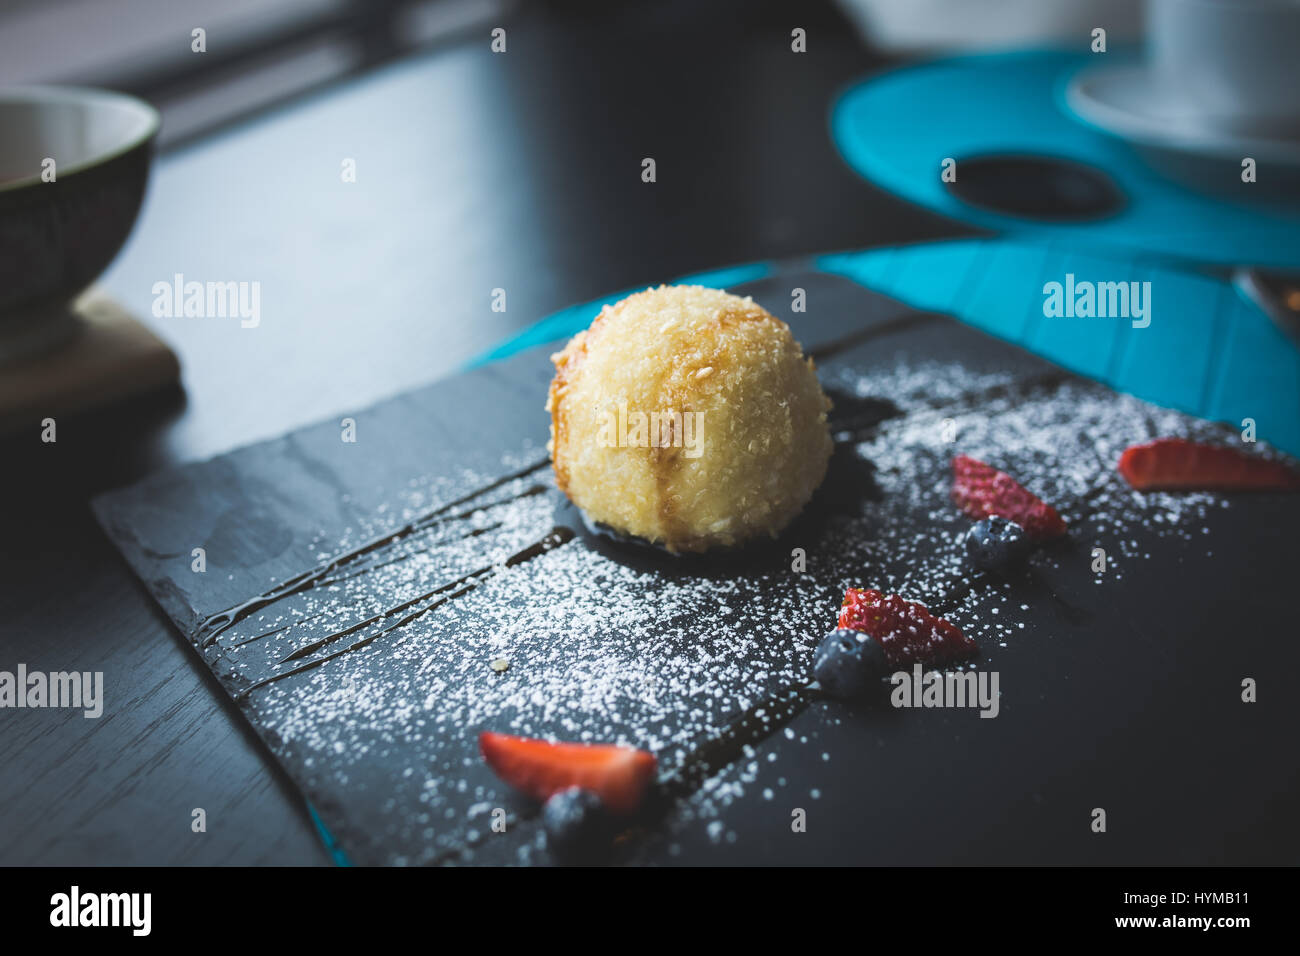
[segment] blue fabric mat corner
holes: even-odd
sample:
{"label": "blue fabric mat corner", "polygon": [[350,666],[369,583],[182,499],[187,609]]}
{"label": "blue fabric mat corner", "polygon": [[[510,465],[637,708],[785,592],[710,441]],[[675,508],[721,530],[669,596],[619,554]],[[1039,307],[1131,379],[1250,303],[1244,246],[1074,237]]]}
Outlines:
{"label": "blue fabric mat corner", "polygon": [[[1300,268],[1300,201],[1254,195],[1252,186],[1237,182],[1238,168],[1224,168],[1225,186],[1235,183],[1236,190],[1206,196],[1161,173],[1150,153],[1101,131],[1076,117],[1065,102],[1065,88],[1075,73],[1086,68],[1132,61],[1132,51],[1115,50],[1105,54],[1039,50],[968,55],[919,63],[869,78],[847,89],[831,107],[831,138],[849,166],[876,186],[934,212],[1001,233],[1046,239],[1065,238],[1077,244],[1157,254],[1186,261]],[[1117,184],[1127,203],[1112,216],[1088,222],[1054,222],[1023,219],[972,206],[951,193],[940,178],[941,162],[955,158],[959,177],[962,158],[990,155],[1044,156],[1068,160],[1101,170]]]}
{"label": "blue fabric mat corner", "polygon": [[[949,314],[990,334],[1026,348],[1070,370],[1151,402],[1240,427],[1243,419],[1254,419],[1258,437],[1293,455],[1300,455],[1300,351],[1262,312],[1223,280],[1163,264],[1159,259],[1120,252],[1076,252],[1061,241],[973,239],[827,254],[816,259],[816,268],[845,277],[920,309]],[[1125,317],[1050,317],[1044,314],[1044,284],[1065,281],[1069,275],[1079,282],[1150,282],[1150,324],[1138,329]],[[603,305],[617,301],[632,290],[625,290],[551,314],[477,359],[475,367],[537,345],[562,340],[587,327]],[[700,273],[675,280],[723,288],[779,273],[790,267],[764,262]]]}
{"label": "blue fabric mat corner", "polygon": [[[1293,455],[1300,455],[1300,349],[1257,307],[1224,281],[1124,254],[1069,251],[1060,244],[1007,240],[960,240],[948,242],[822,256],[817,265],[920,308],[951,314],[968,324],[1034,352],[1070,370],[1146,400],[1240,428],[1243,419],[1254,419],[1258,437]],[[1124,317],[1049,317],[1044,313],[1045,283],[1064,283],[1069,274],[1078,282],[1150,281],[1150,325],[1137,327]]]}

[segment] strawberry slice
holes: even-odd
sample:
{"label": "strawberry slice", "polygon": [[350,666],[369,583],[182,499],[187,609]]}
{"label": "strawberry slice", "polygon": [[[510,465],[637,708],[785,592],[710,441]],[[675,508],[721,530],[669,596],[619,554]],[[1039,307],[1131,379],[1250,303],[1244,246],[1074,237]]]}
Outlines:
{"label": "strawberry slice", "polygon": [[846,592],[838,619],[838,627],[867,633],[877,640],[884,652],[886,660],[891,667],[906,666],[916,663],[940,664],[968,658],[977,652],[977,645],[955,625],[930,613],[924,605],[906,600],[898,595],[885,595],[874,589],[849,588]]}
{"label": "strawberry slice", "polygon": [[1253,456],[1230,447],[1194,443],[1180,438],[1163,438],[1147,443],[1128,447],[1121,455],[1117,470],[1137,490],[1238,490],[1289,491],[1300,490],[1300,474],[1283,463]]}
{"label": "strawberry slice", "polygon": [[966,455],[957,455],[952,460],[954,479],[952,494],[955,501],[964,512],[977,520],[996,515],[1014,522],[1022,527],[1030,539],[1042,541],[1058,537],[1066,533],[1066,524],[1056,511],[1005,473]]}
{"label": "strawberry slice", "polygon": [[487,763],[502,780],[537,800],[544,801],[555,793],[574,786],[595,792],[611,813],[630,814],[637,809],[657,767],[656,758],[648,752],[620,746],[552,742],[482,731],[479,737],[480,750]]}

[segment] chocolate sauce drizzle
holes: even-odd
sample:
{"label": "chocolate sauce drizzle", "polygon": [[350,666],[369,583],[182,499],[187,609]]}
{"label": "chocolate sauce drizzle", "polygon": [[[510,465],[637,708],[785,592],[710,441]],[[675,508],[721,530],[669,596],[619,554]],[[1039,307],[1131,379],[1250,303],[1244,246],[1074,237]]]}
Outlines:
{"label": "chocolate sauce drizzle", "polygon": [[[333,572],[348,568],[360,559],[442,522],[460,519],[476,511],[523,497],[544,492],[546,485],[534,485],[517,496],[474,508],[470,512],[456,513],[451,510],[468,503],[491,491],[534,473],[548,466],[550,460],[542,460],[515,472],[506,475],[453,501],[449,502],[394,531],[375,538],[316,567],[292,576],[274,587],[243,602],[209,616],[198,624],[192,637],[200,648],[206,649],[212,646],[225,631],[254,614],[287,597],[349,578],[355,574],[332,577]],[[355,572],[359,575],[390,562],[382,562]],[[257,636],[266,636],[282,629],[278,628]]]}
{"label": "chocolate sauce drizzle", "polygon": [[409,611],[378,631],[335,651],[248,685],[237,694],[237,699],[246,698],[252,691],[296,674],[309,670],[340,656],[368,645],[379,638],[402,628],[445,603],[469,593],[502,569],[514,567],[557,548],[573,539],[575,533],[567,527],[557,526],[540,540],[513,554],[501,564],[485,566],[346,628],[333,632],[294,651],[279,661],[285,663],[301,659],[345,637],[358,632],[372,625]]}

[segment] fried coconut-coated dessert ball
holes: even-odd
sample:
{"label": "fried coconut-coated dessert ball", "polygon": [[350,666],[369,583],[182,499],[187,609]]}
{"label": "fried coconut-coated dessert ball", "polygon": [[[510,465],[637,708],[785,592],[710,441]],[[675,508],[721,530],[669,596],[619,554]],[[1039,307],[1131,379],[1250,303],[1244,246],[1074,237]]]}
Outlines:
{"label": "fried coconut-coated dessert ball", "polygon": [[823,479],[833,447],[826,419],[830,404],[820,387],[811,358],[805,358],[787,326],[751,300],[703,286],[674,286],[649,289],[607,307],[553,359],[556,369],[546,406],[552,417],[550,450],[558,486],[595,522],[677,552],[736,546],[758,536],[775,536],[801,511]]}

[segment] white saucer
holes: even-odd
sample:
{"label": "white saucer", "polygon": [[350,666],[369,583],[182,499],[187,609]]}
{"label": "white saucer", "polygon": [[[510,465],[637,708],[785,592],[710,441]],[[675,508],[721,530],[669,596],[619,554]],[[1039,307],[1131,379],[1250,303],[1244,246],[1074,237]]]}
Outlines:
{"label": "white saucer", "polygon": [[1199,112],[1196,107],[1163,86],[1145,65],[1127,64],[1118,66],[1092,67],[1081,71],[1070,80],[1065,93],[1067,105],[1082,119],[1108,133],[1144,146],[1207,158],[1231,160],[1237,165],[1246,156],[1262,163],[1300,167],[1300,138],[1280,134],[1276,136],[1232,130]]}

